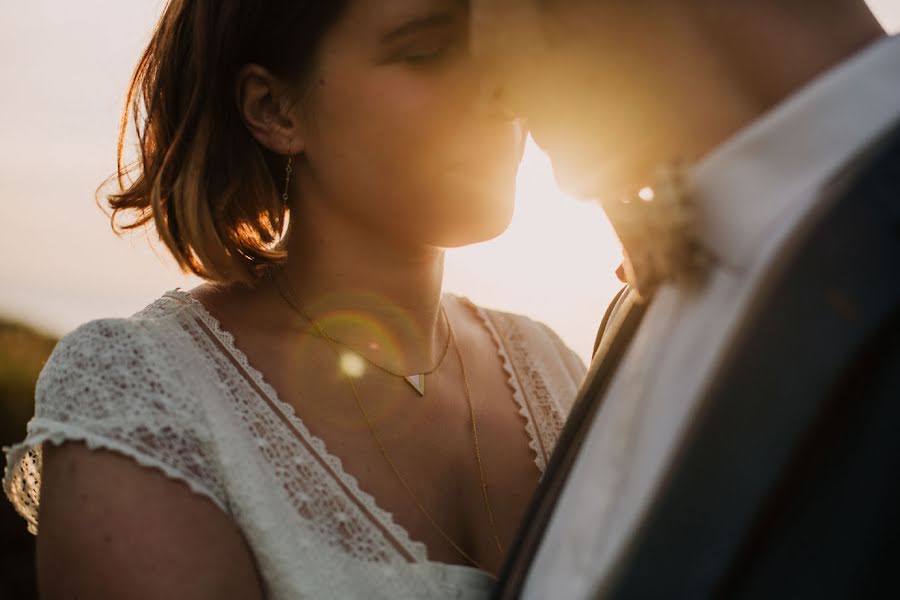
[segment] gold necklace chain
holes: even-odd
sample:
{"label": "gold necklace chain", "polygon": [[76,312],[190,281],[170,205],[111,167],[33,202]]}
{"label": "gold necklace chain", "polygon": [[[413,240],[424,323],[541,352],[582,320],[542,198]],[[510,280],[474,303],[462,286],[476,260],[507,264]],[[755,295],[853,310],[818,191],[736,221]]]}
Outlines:
{"label": "gold necklace chain", "polygon": [[[432,368],[424,372],[407,375],[396,372],[376,362],[366,355],[355,348],[329,334],[296,303],[293,307],[304,319],[314,326],[318,335],[330,342],[341,346],[351,351],[356,356],[361,358],[374,367],[392,376],[402,379],[412,386],[420,396],[425,396],[425,377],[432,374],[440,368],[446,357],[450,344],[450,337],[449,333],[450,323],[443,305],[441,303],[441,311],[448,328],[448,334],[440,357]],[[281,290],[276,281],[276,286]]]}
{"label": "gold necklace chain", "polygon": [[474,408],[471,399],[470,389],[467,374],[461,352],[457,343],[451,326],[450,332],[453,339],[454,348],[457,355],[463,377],[465,397],[470,411],[470,416],[473,428],[473,434],[474,444],[481,480],[483,497],[494,537],[497,546],[498,552],[502,554],[503,550],[498,534],[494,516],[489,499],[488,494],[482,459],[480,452]]}
{"label": "gold necklace chain", "polygon": [[[363,415],[369,430],[376,442],[381,453],[402,486],[413,499],[420,511],[441,535],[458,553],[477,567],[483,570],[488,570],[462,549],[437,523],[401,475],[394,462],[389,456],[383,443],[362,403],[352,377],[347,378],[357,405]],[[481,481],[482,493],[497,549],[502,554],[503,550],[497,531],[494,515],[489,500],[483,464],[478,441],[476,419],[465,366],[449,319],[447,319],[448,331],[448,347],[451,339],[458,358],[463,376],[465,396],[469,409],[473,433],[475,452]],[[296,301],[286,283],[284,283],[285,289],[276,280],[276,289],[286,302],[315,328],[321,332],[317,322],[308,317]],[[340,355],[336,344],[327,336],[322,335],[336,356]]]}
{"label": "gold necklace chain", "polygon": [[[343,347],[351,351],[376,368],[390,375],[400,378],[406,378],[415,375],[429,375],[438,370],[443,363],[448,351],[450,344],[450,337],[449,332],[447,337],[440,357],[435,365],[429,370],[419,373],[415,373],[411,375],[405,375],[384,367],[350,345],[330,335],[319,326],[316,329],[319,336],[327,340]],[[307,321],[314,323],[314,320],[304,312],[298,310]],[[449,331],[449,321],[442,304],[441,311],[444,319],[447,323]]]}

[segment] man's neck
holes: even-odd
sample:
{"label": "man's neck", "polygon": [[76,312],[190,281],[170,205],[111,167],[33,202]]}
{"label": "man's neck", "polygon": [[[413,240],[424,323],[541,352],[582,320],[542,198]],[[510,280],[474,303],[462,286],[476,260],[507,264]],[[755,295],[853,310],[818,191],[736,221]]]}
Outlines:
{"label": "man's neck", "polygon": [[[814,12],[785,8],[782,3],[760,2],[756,10],[736,9],[734,21],[728,18],[729,8],[720,6],[709,11],[696,20],[701,36],[708,43],[704,52],[712,53],[731,74],[728,83],[732,88],[728,91],[732,98],[741,98],[742,108],[753,107],[753,111],[734,112],[744,116],[719,132],[719,139],[710,140],[714,147],[748,124],[747,119],[758,117],[828,70],[844,61],[885,34],[883,28],[862,2],[831,2]],[[724,27],[730,21],[734,27]]]}

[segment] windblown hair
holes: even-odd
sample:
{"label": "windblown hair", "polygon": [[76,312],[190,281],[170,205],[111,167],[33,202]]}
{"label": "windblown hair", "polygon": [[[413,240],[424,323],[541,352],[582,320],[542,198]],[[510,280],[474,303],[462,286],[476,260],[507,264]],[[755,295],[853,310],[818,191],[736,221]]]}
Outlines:
{"label": "windblown hair", "polygon": [[[107,194],[112,228],[117,234],[152,223],[181,268],[213,282],[254,284],[269,267],[286,258],[288,209],[281,196],[284,162],[254,140],[241,118],[235,92],[236,78],[244,64],[258,64],[302,91],[310,75],[322,37],[339,18],[345,3],[333,0],[169,0],[133,75],[119,131],[116,171],[105,184],[117,180],[119,193]],[[132,121],[137,138],[137,160],[125,164],[125,138]],[[122,224],[123,214],[132,218]]]}

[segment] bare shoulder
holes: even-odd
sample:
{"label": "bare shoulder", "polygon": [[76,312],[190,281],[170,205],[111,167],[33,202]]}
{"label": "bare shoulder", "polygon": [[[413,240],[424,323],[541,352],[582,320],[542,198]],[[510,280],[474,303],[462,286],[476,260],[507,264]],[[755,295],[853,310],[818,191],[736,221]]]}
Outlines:
{"label": "bare shoulder", "polygon": [[81,442],[67,442],[57,446],[47,442],[43,449],[40,520],[37,542],[37,575],[42,598],[53,600],[60,598],[143,598],[247,599],[262,598],[261,586],[252,555],[240,531],[229,517],[209,499],[194,493],[184,483],[168,478],[158,470],[141,466],[129,458],[111,451],[90,449]]}

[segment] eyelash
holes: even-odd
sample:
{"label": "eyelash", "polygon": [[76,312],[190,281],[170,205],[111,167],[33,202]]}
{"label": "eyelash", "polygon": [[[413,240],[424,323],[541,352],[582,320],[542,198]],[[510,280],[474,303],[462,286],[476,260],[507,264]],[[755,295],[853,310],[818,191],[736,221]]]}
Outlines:
{"label": "eyelash", "polygon": [[418,64],[431,62],[442,56],[446,50],[446,46],[436,51],[423,54],[406,55],[404,58],[405,61],[414,64]]}
{"label": "eyelash", "polygon": [[423,65],[436,62],[445,57],[448,52],[452,49],[454,44],[447,44],[434,51],[414,54],[407,54],[402,58],[406,62],[413,65]]}

